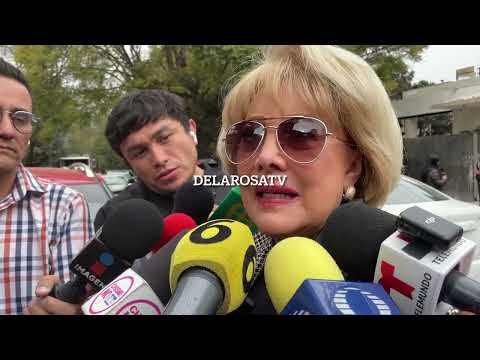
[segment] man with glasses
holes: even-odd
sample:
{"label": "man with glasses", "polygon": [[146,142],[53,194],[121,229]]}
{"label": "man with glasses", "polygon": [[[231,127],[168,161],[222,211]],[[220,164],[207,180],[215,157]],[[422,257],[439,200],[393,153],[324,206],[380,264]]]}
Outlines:
{"label": "man with glasses", "polygon": [[93,234],[88,207],[83,195],[62,185],[53,184],[36,178],[21,164],[26,155],[34,127],[39,120],[32,114],[32,100],[30,87],[23,75],[17,68],[0,58],[0,262],[0,314],[20,314],[28,306],[26,313],[49,313],[48,308],[55,299],[49,298],[42,303],[35,296],[40,289],[36,289],[38,278],[47,275],[54,275],[62,281],[67,281],[70,275],[68,265],[72,258],[85,244]]}

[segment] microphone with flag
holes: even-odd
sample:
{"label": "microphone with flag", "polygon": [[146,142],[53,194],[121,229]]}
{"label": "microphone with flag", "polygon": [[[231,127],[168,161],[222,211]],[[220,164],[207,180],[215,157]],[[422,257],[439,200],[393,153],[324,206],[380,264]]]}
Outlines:
{"label": "microphone with flag", "polygon": [[209,220],[222,219],[230,219],[241,222],[248,226],[254,236],[258,231],[257,227],[249,217],[244,207],[242,202],[240,189],[237,185],[236,187],[232,188],[229,192],[225,197],[222,202],[209,218]]}

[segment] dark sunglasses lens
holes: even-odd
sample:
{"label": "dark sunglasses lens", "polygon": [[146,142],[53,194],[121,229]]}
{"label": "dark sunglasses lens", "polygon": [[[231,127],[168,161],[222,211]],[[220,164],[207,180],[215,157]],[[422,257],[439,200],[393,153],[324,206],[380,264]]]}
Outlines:
{"label": "dark sunglasses lens", "polygon": [[237,163],[241,163],[250,157],[257,149],[262,139],[264,133],[264,129],[260,124],[253,122],[245,121],[236,124],[229,129],[226,135],[225,147],[227,155],[232,162]]}
{"label": "dark sunglasses lens", "polygon": [[18,111],[12,114],[12,119],[16,128],[20,131],[30,131],[32,128],[33,116],[31,113],[23,111]]}
{"label": "dark sunglasses lens", "polygon": [[285,153],[293,159],[300,162],[306,162],[313,161],[322,151],[325,143],[327,130],[324,124],[316,119],[304,118],[292,118],[281,123],[278,129],[278,138],[281,146]]}

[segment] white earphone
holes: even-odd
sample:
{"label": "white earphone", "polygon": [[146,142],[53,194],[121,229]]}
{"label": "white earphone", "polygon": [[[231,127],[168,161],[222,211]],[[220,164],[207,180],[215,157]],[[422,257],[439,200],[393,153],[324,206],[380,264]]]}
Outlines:
{"label": "white earphone", "polygon": [[198,141],[196,135],[194,131],[190,130],[189,132],[192,137],[193,137],[195,144],[198,144]]}

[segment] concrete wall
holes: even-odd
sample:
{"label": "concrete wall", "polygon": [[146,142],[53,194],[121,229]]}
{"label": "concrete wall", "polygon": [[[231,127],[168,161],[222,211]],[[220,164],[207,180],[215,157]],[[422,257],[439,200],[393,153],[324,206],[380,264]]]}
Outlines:
{"label": "concrete wall", "polygon": [[418,134],[418,122],[416,117],[412,118],[404,119],[404,137],[407,138],[416,138]]}
{"label": "concrete wall", "polygon": [[454,134],[459,133],[463,131],[472,131],[480,127],[480,104],[478,105],[474,105],[464,106],[453,110],[453,125],[452,130]]}
{"label": "concrete wall", "polygon": [[477,153],[474,149],[474,144],[473,137],[477,135],[470,133],[468,134],[444,135],[430,136],[413,139],[404,139],[405,154],[408,159],[408,175],[415,178],[420,179],[424,167],[428,160],[429,154],[436,153],[440,156],[440,165],[446,170],[448,177],[448,182],[442,191],[457,199],[465,201],[474,201],[476,193],[476,185],[474,179],[474,162],[477,157]]}

